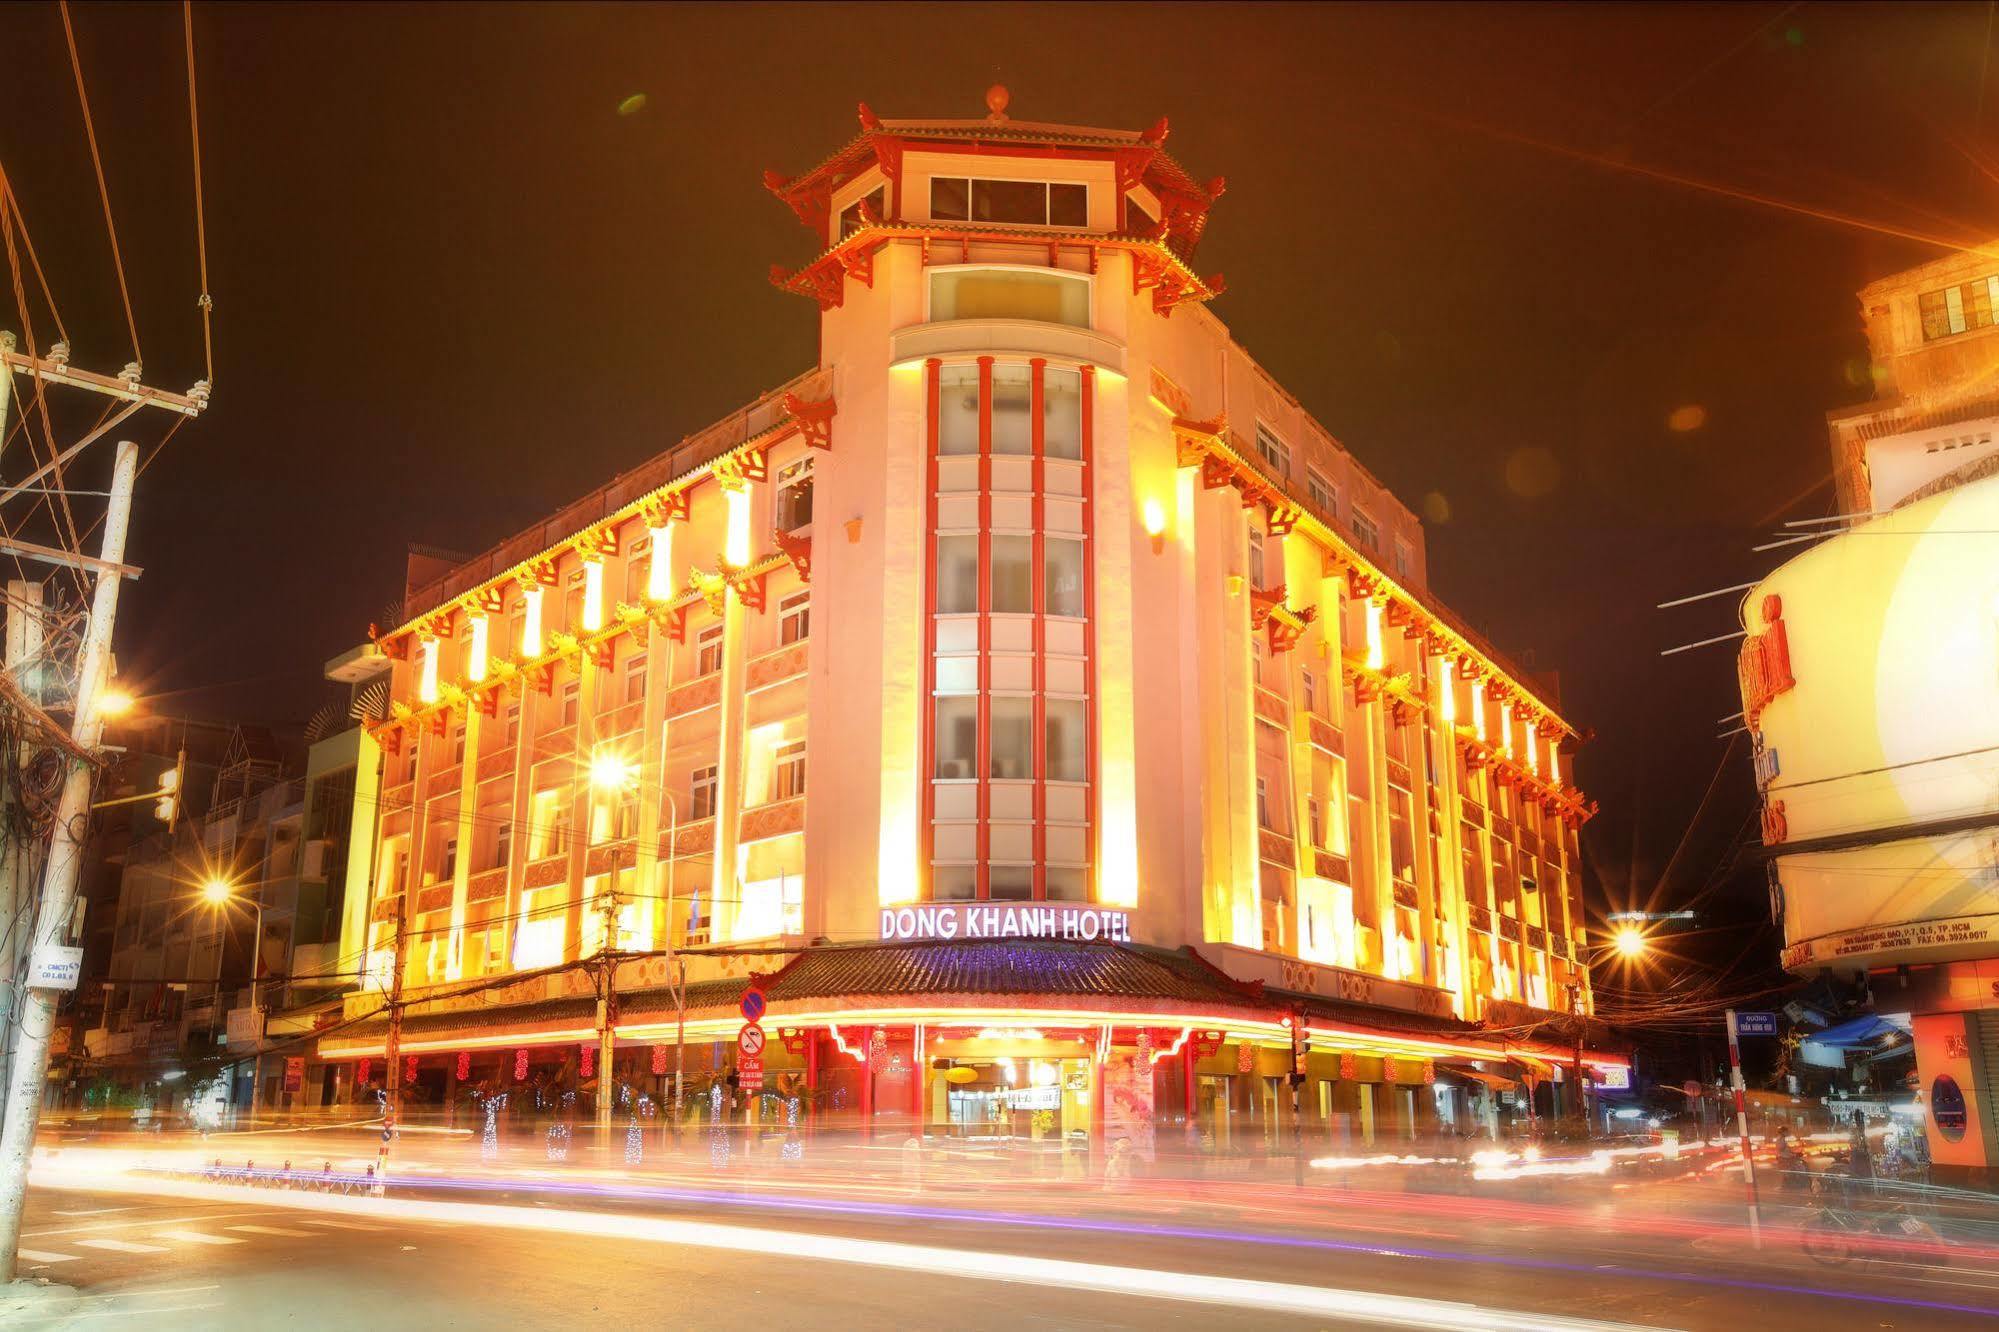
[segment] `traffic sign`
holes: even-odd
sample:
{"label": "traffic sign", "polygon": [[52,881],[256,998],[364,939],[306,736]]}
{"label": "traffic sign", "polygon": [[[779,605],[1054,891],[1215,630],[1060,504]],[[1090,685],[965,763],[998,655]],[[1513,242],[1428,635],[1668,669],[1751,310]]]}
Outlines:
{"label": "traffic sign", "polygon": [[745,990],[740,1002],[741,1015],[747,1023],[754,1024],[760,1022],[767,1009],[767,1002],[763,991],[753,986]]}
{"label": "traffic sign", "polygon": [[745,1024],[739,1033],[739,1053],[746,1058],[754,1057],[760,1060],[765,1045],[766,1037],[762,1027],[752,1022]]}
{"label": "traffic sign", "polygon": [[739,1088],[745,1092],[754,1093],[761,1090],[763,1083],[763,1062],[761,1054],[740,1053],[737,1068]]}
{"label": "traffic sign", "polygon": [[1735,1014],[1737,1034],[1743,1036],[1778,1036],[1777,1015],[1773,1012],[1739,1012]]}

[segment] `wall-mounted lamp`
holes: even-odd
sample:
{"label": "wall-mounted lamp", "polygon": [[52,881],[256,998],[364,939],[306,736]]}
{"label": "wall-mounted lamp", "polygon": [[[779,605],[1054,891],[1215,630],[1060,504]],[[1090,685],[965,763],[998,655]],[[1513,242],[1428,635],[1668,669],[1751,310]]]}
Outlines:
{"label": "wall-mounted lamp", "polygon": [[1142,524],[1150,540],[1152,552],[1156,555],[1163,552],[1166,518],[1163,506],[1157,499],[1149,498],[1142,503]]}

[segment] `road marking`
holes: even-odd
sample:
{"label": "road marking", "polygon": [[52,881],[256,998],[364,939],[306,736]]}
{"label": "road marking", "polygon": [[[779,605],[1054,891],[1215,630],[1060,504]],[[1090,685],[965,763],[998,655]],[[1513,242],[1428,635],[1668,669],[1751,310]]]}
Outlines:
{"label": "road marking", "polygon": [[64,1318],[77,1319],[107,1317],[122,1317],[140,1315],[155,1315],[168,1313],[215,1309],[223,1307],[223,1302],[215,1302],[170,1306],[156,1306],[144,1308],[112,1308],[66,1313]]}
{"label": "road marking", "polygon": [[321,1219],[302,1219],[301,1224],[350,1231],[375,1232],[385,1231],[387,1227],[362,1223]]}
{"label": "road marking", "polygon": [[78,1246],[125,1253],[160,1253],[168,1251],[160,1246],[141,1244],[113,1238],[86,1238],[73,1241]]}
{"label": "road marking", "polygon": [[155,1232],[154,1238],[209,1245],[230,1245],[242,1243],[242,1240],[226,1236],[219,1236],[191,1230],[175,1229]]}
{"label": "road marking", "polygon": [[242,1224],[225,1227],[229,1230],[243,1233],[289,1237],[312,1237],[312,1232],[300,1230],[251,1224]]}
{"label": "road marking", "polygon": [[134,1210],[129,1206],[117,1206],[86,1209],[60,1210],[52,1210],[53,1215],[69,1217],[77,1217],[90,1216],[116,1212]]}
{"label": "road marking", "polygon": [[77,1260],[78,1255],[38,1251],[23,1248],[16,1251],[20,1259],[43,1264],[51,1264]]}

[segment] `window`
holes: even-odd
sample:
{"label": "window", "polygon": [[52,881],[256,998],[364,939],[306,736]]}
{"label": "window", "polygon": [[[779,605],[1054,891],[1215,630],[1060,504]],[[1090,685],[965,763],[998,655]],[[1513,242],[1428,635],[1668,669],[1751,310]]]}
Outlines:
{"label": "window", "polygon": [[1255,783],[1256,807],[1258,823],[1260,828],[1273,830],[1268,799],[1267,782],[1264,777],[1258,776]]}
{"label": "window", "polygon": [[849,205],[841,212],[839,238],[843,240],[860,230],[863,224],[862,205],[867,204],[878,221],[884,217],[885,187],[878,187],[873,191]]}
{"label": "window", "polygon": [[522,705],[518,700],[507,705],[505,716],[505,743],[508,748],[514,748],[518,743]]}
{"label": "window", "polygon": [[1328,517],[1337,519],[1338,513],[1337,492],[1331,482],[1316,470],[1307,468],[1307,489],[1310,502]]}
{"label": "window", "polygon": [[781,645],[802,641],[809,636],[810,590],[800,590],[781,599],[779,603],[779,641]]}
{"label": "window", "polygon": [[1359,544],[1371,551],[1379,548],[1380,537],[1379,530],[1371,516],[1356,506],[1352,511],[1352,529]]}
{"label": "window", "polygon": [[439,880],[452,880],[455,876],[459,843],[457,835],[445,839],[439,873]]}
{"label": "window", "polygon": [[1023,320],[1088,328],[1090,320],[1090,277],[1061,270],[989,267],[950,267],[934,269],[930,274],[930,321],[937,322],[960,320]]}
{"label": "window", "polygon": [[454,727],[452,733],[452,762],[454,766],[461,765],[465,757],[466,743],[466,726],[464,722],[459,722]]}
{"label": "window", "polygon": [[1995,310],[1999,310],[1999,276],[1990,276],[1948,288],[1920,294],[1919,304],[1924,340],[1931,340],[1993,325]]}
{"label": "window", "polygon": [[1325,846],[1322,808],[1321,803],[1316,795],[1307,798],[1307,821],[1310,844],[1314,849]]}
{"label": "window", "polygon": [[806,741],[798,740],[779,745],[774,754],[774,771],[775,775],[773,800],[783,800],[804,796],[806,789]]}
{"label": "window", "polygon": [[1266,653],[1264,637],[1258,635],[1251,638],[1252,659],[1251,666],[1253,685],[1263,685],[1265,676],[1264,667]]}
{"label": "window", "polygon": [[809,455],[779,468],[774,505],[774,523],[781,531],[794,532],[811,524],[813,516],[813,459]]}
{"label": "window", "polygon": [[560,696],[560,725],[564,727],[575,726],[580,719],[580,678],[573,675],[563,685]]}
{"label": "window", "polygon": [[1301,672],[1302,676],[1302,696],[1304,709],[1309,713],[1317,713],[1317,678],[1311,670],[1306,669]]}
{"label": "window", "polygon": [[1413,551],[1409,542],[1398,536],[1393,543],[1392,565],[1395,576],[1406,581],[1411,575],[1413,564]]}
{"label": "window", "polygon": [[931,215],[933,219],[1076,227],[1087,226],[1087,184],[946,177],[931,178]]}
{"label": "window", "polygon": [[937,613],[942,614],[969,614],[978,612],[978,580],[979,540],[976,535],[943,535],[938,537]]}
{"label": "window", "polygon": [[497,828],[495,836],[493,865],[489,868],[505,867],[510,863],[513,837],[513,825],[511,817],[502,819]]}
{"label": "window", "polygon": [[1080,617],[1084,615],[1084,573],[1083,542],[1078,539],[1049,537],[1044,539],[1044,612],[1050,616]]}
{"label": "window", "polygon": [[935,701],[935,777],[942,780],[972,779],[976,774],[978,710],[975,696],[939,696]]}
{"label": "window", "polygon": [[564,853],[567,848],[567,840],[572,811],[569,792],[565,790],[548,790],[536,793],[531,808],[531,845],[534,849],[533,859],[539,860]]}
{"label": "window", "polygon": [[1248,568],[1251,587],[1262,591],[1266,586],[1265,557],[1265,534],[1252,526],[1248,533]]}
{"label": "window", "polygon": [[723,624],[719,620],[700,629],[697,638],[696,677],[705,676],[719,671],[722,663],[723,639]]}
{"label": "window", "polygon": [[947,365],[938,369],[938,453],[943,456],[976,454],[979,449],[979,374],[977,365]]}
{"label": "window", "polygon": [[648,664],[648,656],[643,653],[634,653],[628,657],[625,664],[624,683],[624,699],[626,703],[636,702],[644,697]]}
{"label": "window", "polygon": [[1046,780],[1053,782],[1082,782],[1087,780],[1085,717],[1085,701],[1078,699],[1045,698],[1044,715]]}
{"label": "window", "polygon": [[969,865],[938,865],[933,867],[931,894],[932,900],[945,901],[972,900],[977,896],[977,880],[976,867]]}
{"label": "window", "polygon": [[643,606],[646,602],[650,568],[651,536],[637,538],[632,546],[625,564],[625,579],[623,601],[629,604]]}
{"label": "window", "polygon": [[1043,406],[1044,456],[1051,458],[1078,460],[1082,457],[1082,408],[1081,373],[1077,370],[1045,367],[1043,371]]}
{"label": "window", "polygon": [[1032,538],[1024,535],[995,535],[990,538],[991,582],[989,608],[994,613],[1033,613],[1033,601]]}
{"label": "window", "polygon": [[579,568],[571,572],[566,581],[564,598],[565,614],[563,628],[572,635],[580,633],[583,625],[583,609],[586,592],[587,576],[584,570]]}
{"label": "window", "polygon": [[992,408],[991,449],[994,454],[1025,455],[1031,452],[1032,430],[1032,370],[1026,365],[995,365],[992,370]]}
{"label": "window", "polygon": [[1051,867],[1044,869],[1044,885],[1046,899],[1052,901],[1086,901],[1088,896],[1086,872],[1082,867]]}
{"label": "window", "polygon": [[688,818],[694,820],[713,818],[716,812],[717,780],[717,768],[712,765],[695,770],[690,776],[690,798]]}
{"label": "window", "polygon": [[1027,697],[994,695],[989,699],[989,719],[991,754],[989,776],[996,780],[1030,780],[1033,776],[1033,700]]}
{"label": "window", "polygon": [[988,869],[988,896],[991,901],[1020,901],[1031,900],[1033,893],[1033,867],[1028,865],[991,864]]}
{"label": "window", "polygon": [[1259,453],[1280,478],[1289,478],[1291,455],[1288,447],[1270,428],[1259,423],[1256,434],[1256,446]]}

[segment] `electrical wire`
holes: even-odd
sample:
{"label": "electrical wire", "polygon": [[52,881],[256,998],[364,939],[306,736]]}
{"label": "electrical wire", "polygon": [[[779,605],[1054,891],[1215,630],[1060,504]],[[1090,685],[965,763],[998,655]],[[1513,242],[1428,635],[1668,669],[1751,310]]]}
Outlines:
{"label": "electrical wire", "polygon": [[123,265],[97,139],[67,0],[58,0],[68,49],[102,206],[121,295],[133,347],[134,362],[143,362],[139,338]]}

